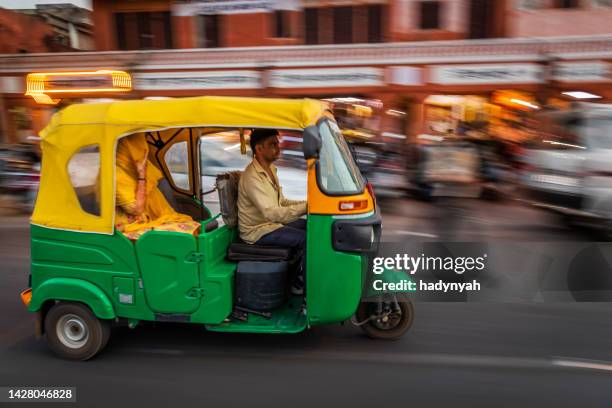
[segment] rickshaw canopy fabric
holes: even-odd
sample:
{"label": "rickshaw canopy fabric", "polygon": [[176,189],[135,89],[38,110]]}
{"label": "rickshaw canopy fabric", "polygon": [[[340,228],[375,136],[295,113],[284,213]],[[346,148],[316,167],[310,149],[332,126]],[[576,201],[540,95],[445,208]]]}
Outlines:
{"label": "rickshaw canopy fabric", "polygon": [[[65,230],[110,234],[114,233],[115,189],[115,155],[118,138],[137,133],[177,128],[221,127],[234,128],[248,128],[252,127],[300,130],[314,124],[330,110],[325,102],[309,99],[276,99],[205,96],[201,97],[159,100],[136,100],[101,103],[72,105],[55,114],[47,127],[40,132],[43,155],[39,193],[31,222],[36,225]],[[100,210],[98,215],[86,211],[82,208],[68,171],[68,164],[76,153],[87,147],[95,148],[99,153],[99,170],[96,189]]]}

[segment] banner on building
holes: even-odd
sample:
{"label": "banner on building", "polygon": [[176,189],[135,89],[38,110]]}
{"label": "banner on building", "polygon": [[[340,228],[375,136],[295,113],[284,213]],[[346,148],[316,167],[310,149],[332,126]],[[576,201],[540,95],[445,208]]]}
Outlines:
{"label": "banner on building", "polygon": [[261,87],[261,76],[258,71],[240,70],[234,71],[207,71],[185,72],[166,72],[142,73],[134,75],[134,88],[138,90],[186,90],[209,89],[256,89]]}
{"label": "banner on building", "polygon": [[422,70],[421,68],[408,66],[395,66],[393,67],[389,67],[388,72],[388,81],[390,84],[406,86],[418,86],[423,85]]}
{"label": "banner on building", "polygon": [[337,87],[348,87],[379,86],[384,84],[384,72],[382,69],[370,67],[356,67],[354,68],[294,69],[280,70],[270,70],[268,80],[268,86],[274,88],[314,88]]}
{"label": "banner on building", "polygon": [[173,14],[179,16],[209,15],[220,14],[244,14],[270,12],[276,10],[297,10],[301,9],[301,2],[297,0],[227,0],[223,1],[194,1],[190,3],[180,4],[173,5]]}
{"label": "banner on building", "polygon": [[453,65],[431,66],[429,82],[431,83],[447,85],[496,84],[529,83],[537,83],[542,82],[543,66],[536,64],[477,64],[472,65]]}
{"label": "banner on building", "polygon": [[588,61],[584,62],[560,62],[555,64],[553,76],[555,80],[563,82],[593,82],[608,81],[612,79],[612,77],[609,64],[602,61]]}

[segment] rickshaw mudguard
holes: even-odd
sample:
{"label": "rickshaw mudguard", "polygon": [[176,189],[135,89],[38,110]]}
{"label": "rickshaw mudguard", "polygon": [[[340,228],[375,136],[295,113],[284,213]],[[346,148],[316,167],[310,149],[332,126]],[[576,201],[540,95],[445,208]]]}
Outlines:
{"label": "rickshaw mudguard", "polygon": [[307,229],[307,259],[306,288],[309,324],[316,325],[343,321],[351,317],[357,309],[361,298],[362,288],[362,260],[365,255],[338,251],[334,250],[332,240],[332,232],[334,220],[334,215],[327,215],[309,214]]}
{"label": "rickshaw mudguard", "polygon": [[116,317],[114,309],[111,302],[103,291],[95,285],[90,282],[81,279],[69,278],[52,278],[45,281],[34,290],[28,310],[34,312],[39,311],[45,301],[52,300],[59,300],[80,302],[88,306],[97,317],[101,319],[112,319]]}

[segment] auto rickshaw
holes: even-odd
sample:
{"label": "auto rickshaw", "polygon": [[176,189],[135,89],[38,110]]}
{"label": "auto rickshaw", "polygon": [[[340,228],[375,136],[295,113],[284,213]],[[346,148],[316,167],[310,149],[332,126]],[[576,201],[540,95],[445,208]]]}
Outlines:
{"label": "auto rickshaw", "polygon": [[[260,333],[298,333],[312,326],[340,322],[353,318],[373,338],[398,338],[410,327],[414,316],[410,302],[394,295],[376,296],[377,301],[362,301],[369,260],[381,237],[381,219],[372,190],[364,181],[326,103],[309,99],[300,100],[226,97],[197,97],[161,100],[138,100],[72,105],[55,114],[47,127],[40,133],[43,156],[40,188],[31,222],[31,268],[29,288],[20,294],[25,305],[37,315],[36,335],[45,335],[51,348],[62,357],[84,361],[96,355],[109,341],[111,323],[124,323],[133,329],[141,321],[179,322],[201,324],[209,331]],[[202,141],[224,132],[239,132],[241,153],[246,153],[246,132],[256,128],[270,128],[303,133],[303,153],[306,160],[308,211],[307,218],[306,287],[305,296],[287,296],[283,304],[271,310],[255,310],[237,306],[237,271],[242,263],[272,264],[289,260],[291,255],[283,248],[261,247],[240,242],[236,226],[229,222],[221,225],[221,219],[231,221],[231,194],[219,193],[221,212],[214,215],[204,204],[202,182],[206,169],[201,168],[200,147]],[[163,172],[164,194],[177,210],[192,216],[202,226],[196,234],[152,229],[133,241],[115,228],[116,194],[116,153],[119,139],[141,133],[149,145],[149,160]],[[167,160],[169,154],[181,150],[182,179],[177,177],[176,166]],[[230,179],[219,174],[218,181]]]}

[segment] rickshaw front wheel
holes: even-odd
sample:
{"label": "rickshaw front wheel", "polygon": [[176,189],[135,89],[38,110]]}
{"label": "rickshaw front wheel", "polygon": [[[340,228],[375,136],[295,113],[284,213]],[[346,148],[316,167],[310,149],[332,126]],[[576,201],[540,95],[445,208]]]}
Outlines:
{"label": "rickshaw front wheel", "polygon": [[60,356],[67,359],[84,361],[93,357],[105,347],[110,337],[111,326],[109,321],[98,319],[88,307],[80,303],[68,302],[61,302],[56,304],[50,309],[45,318],[45,330],[47,341],[54,352]]}
{"label": "rickshaw front wheel", "polygon": [[361,302],[357,310],[356,315],[357,325],[370,337],[374,339],[395,340],[401,338],[404,334],[412,325],[414,318],[414,310],[411,300],[388,296],[376,302]]}

